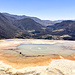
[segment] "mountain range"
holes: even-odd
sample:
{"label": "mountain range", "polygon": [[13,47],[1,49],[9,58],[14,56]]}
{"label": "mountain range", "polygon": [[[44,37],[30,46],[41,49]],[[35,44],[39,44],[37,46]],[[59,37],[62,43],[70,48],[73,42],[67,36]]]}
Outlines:
{"label": "mountain range", "polygon": [[36,17],[31,17],[23,15],[24,16],[13,15],[6,13],[0,13],[0,39],[4,39],[5,37],[5,39],[14,38],[28,38],[43,39],[58,39],[71,40],[75,40],[75,28],[74,30],[75,26],[75,21],[70,20],[66,20],[62,21],[63,20],[54,21],[46,20],[42,20]]}
{"label": "mountain range", "polygon": [[69,39],[74,40],[75,38],[75,21],[69,20],[65,20],[65,21],[60,22],[62,23],[56,23],[55,25],[51,26],[46,26],[52,29],[53,31],[50,33],[53,35],[57,35],[61,36],[64,35],[68,35],[70,37],[64,37],[64,39]]}
{"label": "mountain range", "polygon": [[3,13],[3,14],[11,17],[15,19],[20,20],[25,18],[29,18],[34,20],[36,22],[45,26],[52,25],[56,24],[54,23],[59,23],[63,21],[61,20],[57,20],[53,21],[47,20],[42,20],[36,17],[32,17],[23,15],[22,16],[18,15],[15,15],[7,13]]}
{"label": "mountain range", "polygon": [[18,34],[18,28],[10,23],[7,17],[1,13],[0,14],[0,39],[3,38],[10,38],[14,37],[17,32]]}

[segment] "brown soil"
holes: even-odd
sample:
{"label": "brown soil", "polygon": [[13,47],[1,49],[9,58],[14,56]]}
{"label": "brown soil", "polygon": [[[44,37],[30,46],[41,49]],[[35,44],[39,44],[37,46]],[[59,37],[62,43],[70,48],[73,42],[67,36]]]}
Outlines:
{"label": "brown soil", "polygon": [[16,46],[23,43],[23,41],[18,41],[20,42],[16,43],[17,42],[16,40],[14,44],[13,40],[11,43],[11,41],[7,42],[9,41],[6,42],[6,41],[2,43],[0,43],[0,61],[2,61],[7,64],[12,66],[13,67],[18,69],[28,67],[41,66],[48,66],[52,60],[53,59],[62,59],[60,58],[62,57],[62,58],[66,59],[73,60],[75,61],[75,54],[73,54],[67,57],[63,57],[61,56],[61,57],[59,55],[50,55],[42,56],[30,57],[26,57],[19,54],[11,54],[13,53],[10,54],[5,51],[5,49],[8,49],[12,47],[15,48],[15,46]]}
{"label": "brown soil", "polygon": [[[31,57],[24,57],[19,55],[15,55],[5,54],[1,53],[3,54],[0,54],[0,61],[2,61],[7,64],[12,66],[13,67],[18,69],[28,67],[41,66],[48,66],[52,60],[53,59],[60,59],[62,58],[58,55],[51,55],[45,56]],[[75,60],[75,57],[74,59],[72,55],[68,57],[63,57],[64,59]],[[74,56],[75,56],[75,55],[74,54]]]}

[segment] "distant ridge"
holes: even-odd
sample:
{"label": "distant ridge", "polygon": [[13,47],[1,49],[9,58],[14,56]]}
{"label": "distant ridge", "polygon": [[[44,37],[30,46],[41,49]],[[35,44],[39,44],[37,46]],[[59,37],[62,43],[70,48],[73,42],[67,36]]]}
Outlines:
{"label": "distant ridge", "polygon": [[8,13],[2,13],[8,16],[12,17],[18,20],[26,18],[30,18],[34,20],[34,21],[43,25],[46,26],[50,25],[54,25],[55,23],[59,23],[63,20],[50,21],[51,20],[42,20],[36,17],[32,17],[23,15],[22,16],[10,14]]}
{"label": "distant ridge", "polygon": [[26,18],[18,20],[10,16],[5,15],[1,13],[0,14],[0,31],[1,35],[0,33],[0,38],[17,38],[15,37],[21,38],[30,37],[35,35],[39,35],[38,36],[47,32],[51,30],[46,29],[48,28],[36,22],[32,19],[30,18]]}
{"label": "distant ridge", "polygon": [[32,19],[28,18],[26,18],[19,20],[15,20],[13,24],[22,30],[33,30],[37,31],[42,30],[43,27],[44,29],[44,26],[36,22]]}
{"label": "distant ridge", "polygon": [[60,23],[56,23],[56,24],[52,26],[47,26],[49,27],[53,30],[51,34],[53,35],[57,35],[61,36],[64,35],[68,35],[72,37],[66,37],[63,39],[70,40],[75,40],[75,21],[70,20],[66,20]]}
{"label": "distant ridge", "polygon": [[46,26],[41,24],[37,22],[31,18],[26,16],[27,17],[23,16],[17,16],[16,14],[16,17],[14,17],[15,15],[14,16],[10,14],[7,15],[0,13],[0,39],[4,39],[15,38],[25,38],[23,39],[27,38],[40,39],[55,39],[55,40],[59,39],[60,41],[60,39],[69,40],[75,40],[75,21],[71,20],[65,20],[61,22],[61,21],[58,23],[54,23],[56,24]]}

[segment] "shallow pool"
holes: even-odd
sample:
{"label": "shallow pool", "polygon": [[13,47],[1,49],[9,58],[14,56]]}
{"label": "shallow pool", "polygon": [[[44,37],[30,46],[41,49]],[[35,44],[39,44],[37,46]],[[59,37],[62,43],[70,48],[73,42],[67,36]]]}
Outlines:
{"label": "shallow pool", "polygon": [[56,54],[60,55],[67,56],[73,53],[75,53],[75,50],[73,50],[67,49],[62,46],[64,44],[55,43],[57,44],[22,44],[18,46],[19,48],[20,49],[16,51],[18,51],[22,53],[22,54],[29,55],[45,55]]}

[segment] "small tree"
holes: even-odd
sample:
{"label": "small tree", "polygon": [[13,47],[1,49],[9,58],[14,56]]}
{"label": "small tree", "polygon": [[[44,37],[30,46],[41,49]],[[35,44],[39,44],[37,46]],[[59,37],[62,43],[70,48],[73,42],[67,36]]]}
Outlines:
{"label": "small tree", "polygon": [[52,36],[48,36],[44,39],[49,39],[50,40],[54,38]]}

